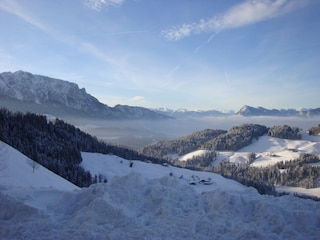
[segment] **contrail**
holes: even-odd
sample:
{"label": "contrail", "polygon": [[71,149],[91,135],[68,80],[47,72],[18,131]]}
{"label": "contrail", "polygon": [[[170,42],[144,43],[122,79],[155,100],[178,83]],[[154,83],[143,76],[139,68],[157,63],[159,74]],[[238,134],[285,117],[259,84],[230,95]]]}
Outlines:
{"label": "contrail", "polygon": [[208,45],[210,43],[213,38],[218,34],[216,33],[215,33],[211,35],[207,41]]}

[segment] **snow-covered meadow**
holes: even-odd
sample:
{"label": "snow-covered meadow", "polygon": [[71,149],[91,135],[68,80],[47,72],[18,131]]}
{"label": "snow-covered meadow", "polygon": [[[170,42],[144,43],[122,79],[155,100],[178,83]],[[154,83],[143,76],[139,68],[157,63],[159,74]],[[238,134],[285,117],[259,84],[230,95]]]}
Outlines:
{"label": "snow-covered meadow", "polygon": [[[262,136],[257,140],[255,140],[252,144],[237,151],[218,151],[217,155],[217,159],[214,163],[215,166],[219,164],[222,161],[229,161],[236,164],[242,164],[246,162],[248,158],[248,154],[252,153],[252,152],[256,153],[256,160],[250,165],[256,167],[265,167],[273,165],[279,162],[293,160],[299,157],[300,153],[306,153],[318,155],[320,156],[320,137],[310,136],[303,132],[301,140],[290,140],[271,137],[266,135]],[[198,150],[182,156],[173,155],[173,158],[177,158],[181,161],[187,161],[188,159],[192,159],[192,157],[202,155],[207,153],[211,151],[205,150]]]}
{"label": "snow-covered meadow", "polygon": [[[0,178],[0,233],[1,239],[318,239],[320,232],[320,202],[300,199],[291,195],[280,197],[259,195],[255,189],[246,187],[236,182],[212,173],[199,172],[168,166],[159,165],[138,161],[131,162],[111,155],[105,155],[93,153],[82,153],[83,160],[82,165],[93,174],[103,174],[108,179],[108,183],[99,183],[86,188],[80,189],[51,172],[46,170],[40,166],[33,170],[28,159],[23,155],[0,141],[2,156]],[[206,185],[198,183],[202,179],[208,180],[212,184]],[[191,179],[195,181],[196,185],[189,185]]]}

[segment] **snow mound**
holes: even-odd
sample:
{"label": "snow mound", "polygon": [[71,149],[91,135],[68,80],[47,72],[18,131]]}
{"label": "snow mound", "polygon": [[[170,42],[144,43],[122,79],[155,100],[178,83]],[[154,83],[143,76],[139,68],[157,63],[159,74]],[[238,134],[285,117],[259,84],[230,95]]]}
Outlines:
{"label": "snow mound", "polygon": [[[0,239],[109,239],[113,240],[120,239],[201,239],[318,239],[320,232],[320,202],[297,198],[291,195],[280,197],[259,195],[255,189],[246,187],[234,181],[223,178],[219,175],[207,172],[200,172],[169,166],[165,166],[138,161],[128,161],[115,156],[92,153],[82,153],[83,161],[81,165],[93,174],[104,174],[109,182],[94,184],[87,188],[80,189],[56,175],[40,166],[34,172],[25,156],[0,141],[1,158],[0,197]],[[210,179],[211,185],[200,184],[201,179]],[[196,185],[189,185],[189,179],[198,180]]]}
{"label": "snow mound", "polygon": [[199,195],[192,187],[182,183],[177,179],[168,176],[158,179],[148,179],[137,173],[130,173],[129,175],[113,178],[106,184],[96,184],[78,191],[71,192],[51,191],[49,196],[40,206],[36,196],[44,198],[50,192],[40,189],[34,190],[27,200],[16,200],[0,191],[0,234],[3,239],[145,239],[264,239],[318,239],[320,223],[320,203],[309,200],[302,200],[289,195],[279,198],[258,195],[248,187],[246,192],[232,192],[219,189]]}

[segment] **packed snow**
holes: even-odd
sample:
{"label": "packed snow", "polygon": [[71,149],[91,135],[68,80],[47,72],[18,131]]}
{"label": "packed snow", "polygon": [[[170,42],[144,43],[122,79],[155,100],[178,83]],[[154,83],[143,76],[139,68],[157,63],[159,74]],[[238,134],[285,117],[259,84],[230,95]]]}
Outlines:
{"label": "packed snow", "polygon": [[[83,160],[82,165],[93,174],[102,174],[107,177],[108,182],[95,184],[87,188],[80,189],[41,167],[34,169],[28,164],[27,158],[1,142],[2,164],[0,181],[0,233],[1,239],[201,239],[318,239],[320,232],[320,202],[300,199],[291,195],[280,197],[259,195],[255,189],[246,187],[236,182],[224,178],[216,174],[189,170],[138,161],[128,161],[115,156],[92,153],[82,153]],[[205,185],[199,182],[203,179],[209,180],[211,184]],[[195,185],[190,185],[190,180],[195,181]]]}

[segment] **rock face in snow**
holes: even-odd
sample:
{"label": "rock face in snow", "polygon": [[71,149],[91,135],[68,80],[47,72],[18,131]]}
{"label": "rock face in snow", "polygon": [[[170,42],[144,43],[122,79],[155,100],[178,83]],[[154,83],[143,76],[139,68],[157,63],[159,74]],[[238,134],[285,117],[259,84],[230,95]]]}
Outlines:
{"label": "rock face in snow", "polygon": [[94,97],[87,93],[84,88],[80,89],[77,84],[44,76],[36,75],[26,72],[18,71],[13,73],[9,72],[0,73],[0,91],[1,105],[12,110],[35,112],[45,113],[59,116],[64,115],[80,115],[88,117],[122,119],[144,119],[142,118],[152,119],[165,118],[165,116],[144,108],[138,107],[128,107],[130,106],[112,108],[100,102]]}
{"label": "rock face in snow", "polygon": [[312,116],[316,116],[320,115],[320,108],[305,110],[285,109],[277,110],[279,109],[267,109],[263,107],[260,107],[256,108],[251,106],[245,105],[237,112],[237,115],[248,116],[308,116],[306,117]]}

